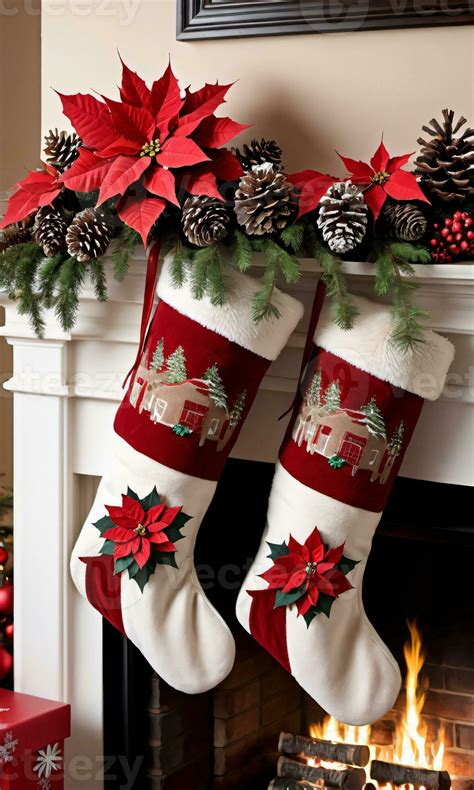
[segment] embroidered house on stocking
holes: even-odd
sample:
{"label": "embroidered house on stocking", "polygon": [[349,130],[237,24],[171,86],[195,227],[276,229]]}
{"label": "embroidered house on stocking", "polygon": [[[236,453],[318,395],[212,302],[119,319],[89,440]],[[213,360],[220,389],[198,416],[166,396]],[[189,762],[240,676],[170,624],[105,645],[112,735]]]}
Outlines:
{"label": "embroidered house on stocking", "polygon": [[221,450],[228,441],[240,418],[245,401],[245,391],[242,391],[230,409],[228,405],[227,395],[217,365],[210,366],[203,374],[201,378],[187,378],[186,359],[183,348],[179,345],[166,360],[164,350],[163,338],[158,344],[154,353],[145,351],[131,388],[129,403],[141,413],[147,412],[151,421],[171,427],[178,435],[184,436],[194,433],[200,436],[200,447],[206,440],[217,441],[217,451]]}
{"label": "embroidered house on stocking", "polygon": [[383,484],[387,479],[395,459],[400,452],[403,433],[403,422],[402,420],[388,442],[384,419],[374,397],[358,410],[340,407],[340,393],[338,381],[333,381],[323,393],[321,389],[321,373],[318,369],[314,375],[306,391],[302,406],[298,415],[292,435],[295,442],[300,446],[305,443],[307,452],[312,455],[317,453],[327,458],[331,466],[339,468],[345,464],[352,465],[352,477],[361,469],[372,471],[370,482],[378,480]]}

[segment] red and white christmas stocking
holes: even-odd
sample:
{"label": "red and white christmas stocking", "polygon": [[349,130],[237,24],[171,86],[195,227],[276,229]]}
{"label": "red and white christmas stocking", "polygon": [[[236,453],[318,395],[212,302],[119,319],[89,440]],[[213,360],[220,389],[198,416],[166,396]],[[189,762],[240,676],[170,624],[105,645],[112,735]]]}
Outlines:
{"label": "red and white christmas stocking", "polygon": [[132,376],[129,387],[116,415],[114,445],[109,467],[101,482],[94,503],[75,546],[70,566],[77,590],[138,647],[158,674],[170,685],[187,693],[197,693],[212,688],[228,674],[234,662],[234,641],[227,626],[208,601],[200,585],[193,564],[194,544],[199,526],[211,500],[226,459],[233,446],[270,362],[277,357],[302,315],[302,305],[292,298],[277,291],[274,301],[282,316],[277,320],[256,325],[251,318],[251,299],[259,285],[250,277],[228,273],[233,282],[228,302],[222,307],[213,306],[207,298],[195,301],[188,283],[179,289],[173,288],[169,262],[164,262],[156,290],[160,300],[151,323],[140,362]]}
{"label": "red and white christmas stocking", "polygon": [[238,597],[237,616],[242,625],[294,676],[301,686],[335,719],[354,725],[369,724],[384,715],[393,705],[402,681],[397,663],[368,620],[362,604],[362,582],[372,538],[426,398],[434,401],[441,393],[454,352],[450,342],[431,331],[425,331],[423,341],[414,350],[401,353],[390,340],[393,328],[389,309],[354,296],[359,312],[353,331],[342,331],[332,323],[329,306],[324,304],[315,334],[312,358],[306,369],[305,384],[280,452],[270,497],[266,527],[258,553]]}

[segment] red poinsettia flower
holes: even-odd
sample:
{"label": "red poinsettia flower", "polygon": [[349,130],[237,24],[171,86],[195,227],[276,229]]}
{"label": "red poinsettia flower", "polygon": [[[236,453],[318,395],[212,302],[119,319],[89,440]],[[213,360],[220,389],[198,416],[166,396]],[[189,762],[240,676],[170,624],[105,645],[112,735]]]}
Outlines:
{"label": "red poinsettia flower", "polygon": [[311,211],[317,208],[321,199],[332,184],[336,183],[338,179],[330,175],[312,170],[305,170],[287,176],[288,180],[299,190],[298,205],[298,218]]}
{"label": "red poinsettia flower", "polygon": [[338,154],[350,173],[350,180],[354,183],[362,186],[367,185],[368,189],[364,190],[364,199],[371,210],[376,220],[379,215],[388,195],[397,200],[418,200],[430,203],[420,188],[414,175],[408,171],[400,169],[408,162],[413,153],[392,157],[391,158],[382,141],[369,164],[351,159]]}
{"label": "red poinsettia flower", "polygon": [[335,566],[342,560],[344,544],[328,550],[323,543],[319,532],[316,528],[302,546],[291,535],[288,542],[288,554],[274,558],[274,565],[260,576],[269,583],[269,589],[281,590],[282,594],[300,593],[295,600],[299,615],[305,615],[312,606],[316,606],[321,592],[335,599],[352,587],[343,572]]}
{"label": "red poinsettia flower", "polygon": [[83,141],[78,160],[60,177],[66,186],[77,191],[100,189],[98,205],[110,198],[121,196],[116,209],[122,220],[140,233],[145,245],[151,227],[169,203],[178,206],[177,187],[191,194],[201,194],[220,198],[217,180],[234,180],[242,174],[242,168],[234,155],[219,148],[249,126],[233,122],[230,118],[215,117],[214,112],[224,101],[230,85],[206,85],[195,93],[187,89],[183,96],[170,64],[161,78],[148,88],[144,80],[122,63],[123,71],[120,102],[103,97],[103,102],[90,95],[60,95],[64,112]]}
{"label": "red poinsettia flower", "polygon": [[50,206],[63,189],[63,184],[58,181],[58,173],[53,167],[46,165],[44,170],[31,171],[25,178],[16,185],[17,189],[9,198],[7,209],[0,224],[1,229],[11,224],[25,219],[40,208]]}
{"label": "red poinsettia flower", "polygon": [[178,507],[168,508],[164,503],[152,507],[146,512],[138,501],[127,495],[122,495],[122,506],[105,506],[111,519],[116,526],[106,531],[102,536],[116,544],[114,551],[114,560],[132,554],[139,567],[143,568],[150,556],[153,545],[161,552],[173,552],[177,550],[175,544],[169,540],[164,530],[170,526],[182,508]]}

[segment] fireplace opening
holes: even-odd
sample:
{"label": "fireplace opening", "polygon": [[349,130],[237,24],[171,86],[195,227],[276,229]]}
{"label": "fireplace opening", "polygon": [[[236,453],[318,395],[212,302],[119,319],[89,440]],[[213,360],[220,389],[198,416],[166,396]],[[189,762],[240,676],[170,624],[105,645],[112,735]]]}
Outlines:
{"label": "fireplace opening", "polygon": [[[232,629],[237,645],[236,663],[228,679],[208,694],[189,696],[173,690],[157,677],[137,650],[115,630],[104,623],[104,752],[109,759],[105,787],[163,790],[216,790],[223,788],[246,790],[286,787],[275,781],[283,733],[369,747],[372,762],[393,765],[407,764],[449,774],[452,790],[474,790],[474,653],[472,568],[474,564],[474,536],[470,521],[470,490],[464,487],[398,478],[375,538],[364,581],[363,598],[369,618],[403,668],[405,664],[404,645],[407,638],[407,621],[416,621],[409,656],[408,689],[403,689],[392,711],[369,728],[343,728],[326,714],[264,650],[242,630],[234,615],[235,598],[258,546],[265,521],[266,505],[274,470],[270,464],[230,460],[199,534],[196,550],[196,565],[205,592]],[[430,787],[419,781],[395,785],[385,782],[383,764],[378,778],[364,774],[365,790]],[[319,779],[315,786],[335,786]],[[427,658],[420,668],[422,652]],[[437,790],[448,790],[442,783]]]}

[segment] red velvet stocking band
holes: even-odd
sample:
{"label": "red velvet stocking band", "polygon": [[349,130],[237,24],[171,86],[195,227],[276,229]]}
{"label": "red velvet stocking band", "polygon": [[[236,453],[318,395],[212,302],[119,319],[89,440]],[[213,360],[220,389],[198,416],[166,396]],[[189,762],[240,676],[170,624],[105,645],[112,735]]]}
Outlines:
{"label": "red velvet stocking band", "polygon": [[250,613],[250,625],[251,633],[258,643],[263,647],[290,673],[291,670],[287,648],[286,629],[286,607],[274,608],[275,598],[275,590],[267,590],[251,591],[247,593],[253,598]]}
{"label": "red velvet stocking band", "polygon": [[91,605],[117,629],[126,636],[122,616],[120,591],[121,593],[121,574],[114,574],[114,557],[107,555],[100,555],[91,557],[84,557],[80,560],[86,564],[86,594]]}

